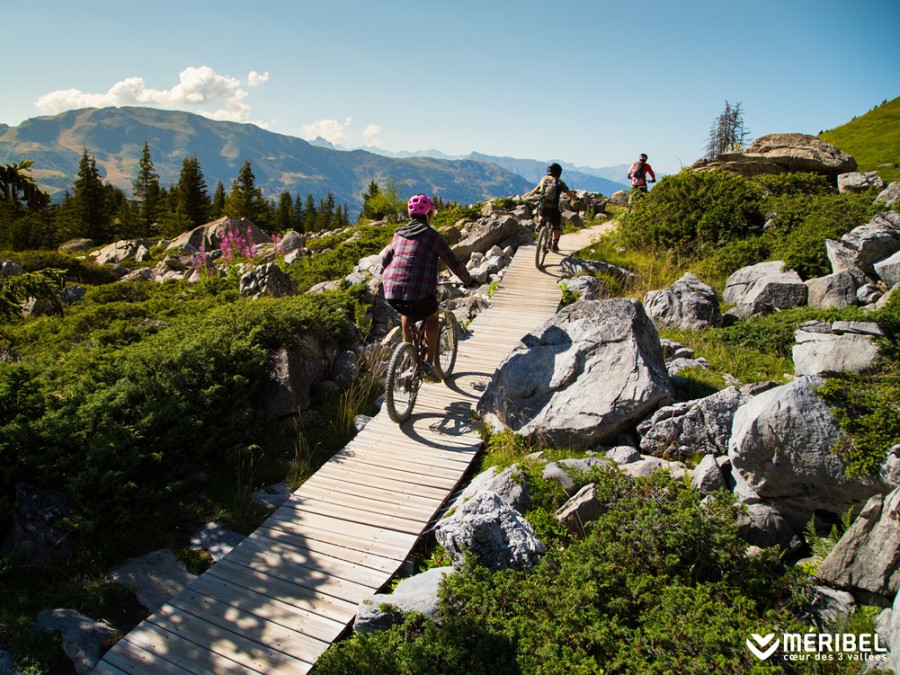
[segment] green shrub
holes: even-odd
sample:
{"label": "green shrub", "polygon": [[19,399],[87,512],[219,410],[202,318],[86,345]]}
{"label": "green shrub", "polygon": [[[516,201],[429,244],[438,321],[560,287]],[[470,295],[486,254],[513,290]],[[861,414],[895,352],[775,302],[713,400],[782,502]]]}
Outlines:
{"label": "green shrub", "polygon": [[698,493],[663,472],[633,480],[614,472],[595,476],[600,499],[608,506],[583,540],[571,542],[564,550],[552,550],[533,571],[491,571],[473,564],[446,578],[440,589],[439,625],[413,615],[391,630],[353,637],[334,646],[319,659],[316,669],[322,673],[542,673],[746,673],[779,672],[778,666],[766,667],[743,646],[750,633],[789,629],[804,632],[808,628],[784,610],[792,591],[781,574],[776,554],[749,558],[736,529],[737,509],[726,495],[718,495],[703,508]]}
{"label": "green shrub", "polygon": [[818,195],[835,193],[835,186],[829,178],[820,174],[804,172],[789,172],[780,174],[767,174],[755,177],[753,180],[761,186],[767,196],[809,195],[814,194]]}
{"label": "green shrub", "polygon": [[84,284],[105,284],[114,282],[116,278],[112,271],[106,266],[98,265],[67,253],[43,250],[33,250],[3,254],[21,265],[26,272],[34,272],[50,268],[63,269],[67,279]]}
{"label": "green shrub", "polygon": [[644,199],[636,201],[631,212],[622,217],[623,236],[630,245],[649,245],[698,254],[728,242],[760,232],[764,221],[761,210],[762,191],[758,185],[742,177],[726,171],[694,172],[686,169],[677,174],[664,177]]}

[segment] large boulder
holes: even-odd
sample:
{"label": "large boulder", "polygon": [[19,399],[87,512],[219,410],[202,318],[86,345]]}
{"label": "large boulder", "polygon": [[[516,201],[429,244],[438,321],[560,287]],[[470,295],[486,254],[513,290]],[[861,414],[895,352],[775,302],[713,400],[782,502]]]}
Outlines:
{"label": "large boulder", "polygon": [[821,321],[811,321],[802,324],[795,333],[796,343],[792,350],[792,356],[795,366],[795,375],[830,375],[846,372],[863,372],[869,369],[880,355],[880,350],[873,338],[885,336],[878,324],[871,322],[852,322],[840,321],[832,323]]}
{"label": "large boulder", "polygon": [[834,273],[855,268],[870,276],[875,274],[874,263],[885,259],[900,249],[900,212],[891,211],[875,215],[870,222],[855,228],[842,236],[840,241],[826,240],[826,251]]}
{"label": "large boulder", "polygon": [[784,309],[804,305],[807,301],[808,289],[795,270],[783,270],[783,261],[768,261],[739,269],[729,276],[723,294],[724,301],[729,304],[745,308],[745,316],[751,316],[775,309]]}
{"label": "large boulder", "polygon": [[546,548],[537,538],[531,525],[503,499],[494,493],[482,491],[461,506],[452,516],[440,521],[435,528],[435,536],[450,558],[454,569],[462,569],[467,554],[471,553],[480,564],[492,570],[531,568],[538,563]]}
{"label": "large boulder", "polygon": [[96,621],[74,609],[54,609],[40,611],[34,621],[35,628],[42,631],[59,633],[62,649],[71,662],[75,672],[81,675],[92,673],[100,659],[102,648],[116,635],[116,630],[106,622]]}
{"label": "large boulder", "polygon": [[690,167],[695,171],[700,170],[723,169],[746,176],[792,172],[814,172],[836,179],[839,174],[856,171],[857,162],[849,155],[811,135],[795,133],[776,133],[757,138],[743,153],[725,153],[711,160],[700,160]]}
{"label": "large boulder", "polygon": [[253,222],[245,218],[237,219],[223,217],[209,223],[198,226],[186,232],[169,242],[166,250],[174,250],[190,252],[203,251],[209,252],[219,248],[227,236],[237,236],[241,241],[249,246],[261,244],[274,244],[273,239]]}
{"label": "large boulder", "polygon": [[499,367],[478,404],[478,408],[495,428],[509,428],[527,437],[534,436],[562,445],[585,447],[612,440],[673,396],[673,388],[667,373],[657,332],[638,300],[612,299],[597,301],[580,301],[566,307],[523,339]]}
{"label": "large boulder", "polygon": [[735,414],[728,453],[734,477],[760,499],[776,508],[796,531],[801,531],[814,513],[820,510],[838,517],[852,507],[858,507],[871,496],[883,490],[881,480],[868,477],[847,477],[845,464],[833,450],[842,433],[828,406],[814,390],[823,383],[822,378],[803,376],[787,384],[761,393],[739,408]]}
{"label": "large boulder", "polygon": [[660,456],[684,458],[699,453],[707,455],[723,455],[727,453],[734,415],[738,408],[751,399],[750,395],[731,386],[707,397],[661,408],[636,428],[641,437],[640,447],[643,453]]}
{"label": "large boulder", "polygon": [[477,251],[483,253],[512,236],[518,233],[521,227],[520,223],[513,215],[501,215],[480,219],[473,225],[469,229],[468,235],[451,249],[462,261],[467,262],[472,253]]}
{"label": "large boulder", "polygon": [[818,309],[841,309],[858,304],[857,293],[857,284],[854,276],[846,270],[832,274],[807,280],[808,296],[807,304],[811,307]]}
{"label": "large boulder", "polygon": [[327,361],[326,352],[315,337],[306,336],[299,347],[277,349],[270,357],[266,377],[261,386],[257,399],[257,405],[273,419],[295,415],[309,407],[311,398],[310,393],[311,387],[324,376]]}
{"label": "large boulder", "polygon": [[886,495],[878,494],[871,497],[854,522],[819,566],[817,576],[824,583],[842,588],[857,589],[889,598],[894,597],[900,589],[900,490],[896,489]]}
{"label": "large boulder", "polygon": [[900,284],[900,251],[897,251],[888,257],[874,263],[873,266],[875,273],[885,284],[888,288],[892,288]]}
{"label": "large boulder", "polygon": [[686,273],[683,277],[673,284],[669,289],[650,291],[644,295],[644,308],[658,329],[699,329],[719,326],[721,319],[718,298],[714,290],[691,273]]}
{"label": "large boulder", "polygon": [[875,204],[882,203],[889,207],[896,203],[900,198],[900,181],[896,181],[891,183],[883,190],[879,193],[875,200]]}

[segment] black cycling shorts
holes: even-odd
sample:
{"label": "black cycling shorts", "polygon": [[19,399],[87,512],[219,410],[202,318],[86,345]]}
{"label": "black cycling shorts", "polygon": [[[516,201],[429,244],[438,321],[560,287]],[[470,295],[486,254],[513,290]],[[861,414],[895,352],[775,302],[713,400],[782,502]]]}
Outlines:
{"label": "black cycling shorts", "polygon": [[398,312],[416,322],[426,319],[438,311],[439,305],[436,296],[430,295],[418,300],[412,301],[400,299],[388,299],[387,303]]}
{"label": "black cycling shorts", "polygon": [[553,230],[560,230],[562,226],[561,213],[559,209],[544,207],[542,207],[541,212],[542,218],[551,224]]}

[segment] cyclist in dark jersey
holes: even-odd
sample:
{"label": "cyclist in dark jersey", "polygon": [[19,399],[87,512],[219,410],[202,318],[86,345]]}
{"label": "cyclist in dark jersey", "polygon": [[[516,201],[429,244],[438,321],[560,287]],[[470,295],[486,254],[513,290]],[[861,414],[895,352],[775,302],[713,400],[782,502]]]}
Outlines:
{"label": "cyclist in dark jersey", "polygon": [[561,179],[562,167],[557,163],[552,163],[547,168],[547,173],[535,188],[529,192],[525,196],[541,194],[539,209],[540,216],[552,225],[552,251],[559,252],[558,243],[562,228],[561,213],[559,206],[560,194],[565,193],[572,201],[578,198]]}

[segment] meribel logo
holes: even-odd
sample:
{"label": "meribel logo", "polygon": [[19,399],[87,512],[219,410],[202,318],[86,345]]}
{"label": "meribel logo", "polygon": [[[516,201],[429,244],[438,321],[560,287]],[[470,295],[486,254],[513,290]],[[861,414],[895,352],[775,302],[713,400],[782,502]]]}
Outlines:
{"label": "meribel logo", "polygon": [[782,633],[780,640],[774,632],[764,636],[754,633],[744,641],[749,649],[759,660],[768,660],[780,647],[782,654],[779,658],[786,661],[804,661],[808,660],[827,661],[859,661],[880,660],[885,658],[889,650],[877,633],[866,634],[840,633]]}

